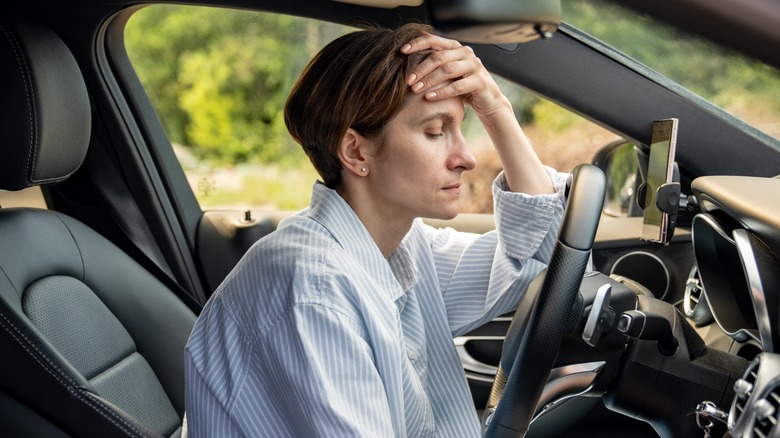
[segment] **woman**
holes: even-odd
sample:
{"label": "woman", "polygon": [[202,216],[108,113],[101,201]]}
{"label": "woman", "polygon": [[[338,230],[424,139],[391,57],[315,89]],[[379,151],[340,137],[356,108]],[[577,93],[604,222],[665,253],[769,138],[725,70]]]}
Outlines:
{"label": "woman", "polygon": [[[284,117],[291,135],[301,144],[322,177],[314,186],[310,207],[283,222],[275,232],[256,243],[213,295],[195,326],[186,350],[188,427],[192,436],[478,436],[479,423],[452,339],[516,307],[528,283],[543,269],[551,251],[563,209],[564,176],[542,166],[516,120],[511,105],[470,48],[432,34],[427,26],[412,23],[395,30],[373,29],[347,34],[328,45],[310,62],[290,94]],[[468,104],[488,132],[505,170],[493,184],[497,232],[478,235],[428,228],[419,217],[450,219],[458,214],[461,174],[477,165],[459,130]]]}

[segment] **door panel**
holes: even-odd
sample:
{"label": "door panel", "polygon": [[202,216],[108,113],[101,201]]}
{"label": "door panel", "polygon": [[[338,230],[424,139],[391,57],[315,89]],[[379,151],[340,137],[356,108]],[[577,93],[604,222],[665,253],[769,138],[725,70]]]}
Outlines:
{"label": "door panel", "polygon": [[197,254],[208,290],[212,293],[238,262],[244,254],[255,242],[276,229],[280,221],[292,212],[262,211],[256,211],[216,210],[204,212],[198,226],[197,232],[196,247]]}

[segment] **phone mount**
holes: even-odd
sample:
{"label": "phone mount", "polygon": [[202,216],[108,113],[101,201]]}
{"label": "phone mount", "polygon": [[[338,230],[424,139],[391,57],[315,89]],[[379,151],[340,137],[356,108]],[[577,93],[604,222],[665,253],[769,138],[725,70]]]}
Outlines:
{"label": "phone mount", "polygon": [[[689,197],[681,193],[680,176],[678,164],[674,161],[672,182],[661,185],[656,191],[656,207],[661,211],[668,214],[668,218],[667,241],[670,241],[673,235],[678,215],[689,210]],[[647,183],[643,182],[637,189],[637,194],[636,201],[639,207],[644,209],[646,197]]]}

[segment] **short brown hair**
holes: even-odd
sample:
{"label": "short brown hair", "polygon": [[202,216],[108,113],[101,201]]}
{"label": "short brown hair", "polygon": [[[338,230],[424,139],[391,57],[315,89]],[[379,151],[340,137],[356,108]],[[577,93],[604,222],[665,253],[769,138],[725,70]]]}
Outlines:
{"label": "short brown hair", "polygon": [[429,51],[406,55],[400,52],[401,47],[416,37],[433,31],[429,26],[418,23],[410,23],[395,29],[372,28],[347,34],[331,42],[312,59],[294,85],[285,105],[285,121],[287,128],[294,140],[300,144],[327,186],[334,189],[341,185],[341,164],[335,150],[349,127],[367,138],[372,139],[382,135],[385,126],[404,106],[410,93],[406,80],[412,69],[423,60]]}

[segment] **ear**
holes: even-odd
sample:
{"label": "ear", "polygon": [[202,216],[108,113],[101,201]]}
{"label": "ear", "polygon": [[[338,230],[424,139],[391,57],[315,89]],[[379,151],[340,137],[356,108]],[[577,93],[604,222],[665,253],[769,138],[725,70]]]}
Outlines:
{"label": "ear", "polygon": [[366,176],[369,172],[369,164],[371,160],[372,143],[352,128],[348,128],[341,140],[337,152],[339,158],[345,171],[351,172],[358,176]]}

